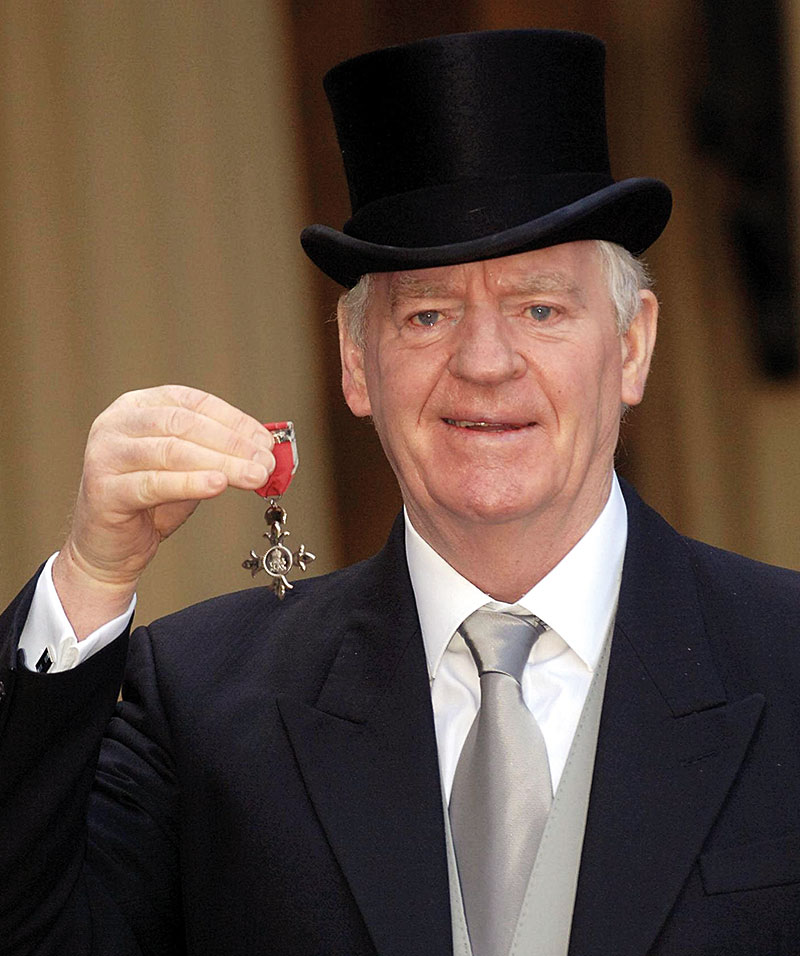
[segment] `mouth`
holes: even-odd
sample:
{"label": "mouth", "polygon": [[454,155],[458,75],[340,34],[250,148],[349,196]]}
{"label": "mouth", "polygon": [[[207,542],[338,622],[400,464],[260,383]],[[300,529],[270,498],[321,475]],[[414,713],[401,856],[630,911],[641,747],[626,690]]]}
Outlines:
{"label": "mouth", "polygon": [[445,424],[454,427],[478,431],[493,432],[518,431],[532,426],[536,423],[530,422],[508,422],[477,420],[461,420],[446,418],[442,418]]}

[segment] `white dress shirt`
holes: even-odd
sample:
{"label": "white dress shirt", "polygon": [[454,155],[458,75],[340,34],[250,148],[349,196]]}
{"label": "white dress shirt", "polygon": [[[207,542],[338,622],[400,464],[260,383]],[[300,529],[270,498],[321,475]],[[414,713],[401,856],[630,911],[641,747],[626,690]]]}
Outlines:
{"label": "white dress shirt", "polygon": [[[546,743],[554,791],[558,786],[602,647],[615,615],[627,535],[627,510],[615,475],[611,492],[603,511],[581,540],[538,584],[516,602],[548,624],[550,629],[536,641],[523,674],[523,698],[539,724]],[[448,801],[458,757],[480,704],[480,684],[474,661],[457,628],[473,611],[494,600],[460,575],[419,536],[406,516],[406,553],[421,625],[428,667],[443,788]],[[494,602],[499,609],[509,605]]]}
{"label": "white dress shirt", "polygon": [[24,651],[26,665],[31,671],[36,669],[45,652],[51,664],[45,669],[50,673],[67,670],[82,662],[108,644],[122,633],[133,613],[136,603],[135,594],[124,613],[103,625],[79,642],[62,606],[53,582],[52,567],[57,553],[50,557],[38,579],[30,609],[20,637],[19,648]]}

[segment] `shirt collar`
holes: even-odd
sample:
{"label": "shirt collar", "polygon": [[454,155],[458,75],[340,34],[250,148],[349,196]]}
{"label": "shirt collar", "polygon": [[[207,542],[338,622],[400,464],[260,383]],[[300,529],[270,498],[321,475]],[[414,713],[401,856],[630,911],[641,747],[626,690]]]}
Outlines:
{"label": "shirt collar", "polygon": [[[569,646],[591,671],[596,666],[604,639],[615,614],[627,536],[627,511],[617,478],[614,474],[611,492],[604,508],[589,530],[552,570],[516,603],[545,621]],[[419,616],[430,678],[434,677],[445,650],[454,633],[468,615],[493,599],[463,577],[429,546],[412,526],[408,514],[404,510],[406,555]]]}

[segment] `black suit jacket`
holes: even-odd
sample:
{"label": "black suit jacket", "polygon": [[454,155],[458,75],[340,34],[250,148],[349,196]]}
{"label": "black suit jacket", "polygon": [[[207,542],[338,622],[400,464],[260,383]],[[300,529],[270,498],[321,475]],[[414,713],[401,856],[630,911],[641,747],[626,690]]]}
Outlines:
{"label": "black suit jacket", "polygon": [[[205,603],[134,632],[128,654],[123,703],[113,708],[126,651],[119,641],[70,674],[41,676],[10,668],[14,642],[30,599],[31,585],[0,621],[6,663],[0,734],[0,952],[11,954],[269,954],[273,956],[427,956],[451,953],[449,899],[435,739],[424,653],[398,522],[384,551],[365,563],[299,585],[283,604],[259,587]],[[570,946],[571,956],[774,956],[800,953],[800,730],[798,630],[800,575],[751,562],[680,537],[626,488],[630,526]]]}

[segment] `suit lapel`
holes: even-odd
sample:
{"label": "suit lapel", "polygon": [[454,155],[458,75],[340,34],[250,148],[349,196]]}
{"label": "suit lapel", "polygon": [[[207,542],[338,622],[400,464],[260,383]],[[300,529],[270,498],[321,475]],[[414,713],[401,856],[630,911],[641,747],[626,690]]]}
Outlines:
{"label": "suit lapel", "polygon": [[[759,718],[763,701],[759,696],[730,700],[714,665],[687,545],[628,489],[629,538],[601,723],[570,947],[575,956],[644,956],[652,945],[694,863],[735,778]],[[346,620],[327,624],[339,641],[339,651],[314,707],[289,697],[278,702],[309,795],[381,956],[449,954],[452,946],[443,817],[434,731],[424,653],[404,555],[402,523],[398,521],[385,551],[359,571],[353,583],[354,598]]]}
{"label": "suit lapel", "polygon": [[736,775],[760,715],[763,699],[758,696],[729,701],[714,664],[697,593],[697,585],[686,543],[627,488],[629,535],[602,717],[569,953],[585,956],[645,956],[684,883]]}
{"label": "suit lapel", "polygon": [[330,621],[331,630],[342,629],[338,654],[314,707],[287,697],[278,701],[281,713],[312,802],[381,956],[448,954],[452,947],[442,801],[426,662],[404,554],[402,520],[397,521],[385,552],[361,567],[347,621]]}

